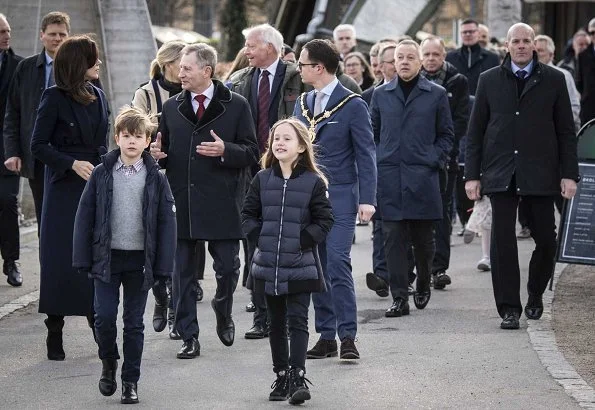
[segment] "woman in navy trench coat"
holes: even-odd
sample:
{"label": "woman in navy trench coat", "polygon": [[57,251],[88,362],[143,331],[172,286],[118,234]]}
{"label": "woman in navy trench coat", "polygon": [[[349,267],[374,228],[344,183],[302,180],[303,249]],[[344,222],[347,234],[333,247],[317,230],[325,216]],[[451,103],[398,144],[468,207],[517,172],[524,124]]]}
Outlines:
{"label": "woman in navy trench coat", "polygon": [[46,325],[48,329],[47,346],[49,360],[63,360],[65,356],[62,341],[62,329],[65,316],[86,316],[93,330],[93,282],[72,267],[72,244],[74,220],[80,197],[93,168],[100,160],[100,156],[106,152],[108,125],[107,101],[103,92],[89,82],[98,79],[100,62],[96,43],[85,35],[68,38],[60,47],[53,62],[54,68],[55,85],[46,89],[42,96],[32,137],[31,148],[35,157],[45,164],[45,185],[40,234],[40,259],[41,271],[39,313],[47,313]]}

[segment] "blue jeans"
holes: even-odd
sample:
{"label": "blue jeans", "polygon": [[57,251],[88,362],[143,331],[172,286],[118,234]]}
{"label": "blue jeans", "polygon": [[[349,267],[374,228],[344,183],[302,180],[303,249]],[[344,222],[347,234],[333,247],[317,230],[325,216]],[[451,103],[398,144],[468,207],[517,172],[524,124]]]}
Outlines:
{"label": "blue jeans", "polygon": [[315,328],[323,340],[334,340],[337,334],[340,340],[346,338],[355,339],[357,331],[357,308],[350,255],[356,220],[356,213],[336,214],[334,224],[325,241],[318,246],[326,284],[326,292],[313,294],[312,298],[315,311]]}
{"label": "blue jeans", "polygon": [[112,250],[111,277],[109,284],[95,278],[94,282],[95,288],[94,294],[95,326],[100,359],[120,359],[116,342],[117,332],[116,324],[119,304],[120,286],[123,285],[123,320],[124,324],[123,339],[123,349],[124,359],[121,376],[123,381],[132,382],[138,382],[140,375],[140,369],[144,340],[144,329],[143,318],[148,294],[148,290],[143,290],[144,274],[143,275],[144,251],[124,251]]}

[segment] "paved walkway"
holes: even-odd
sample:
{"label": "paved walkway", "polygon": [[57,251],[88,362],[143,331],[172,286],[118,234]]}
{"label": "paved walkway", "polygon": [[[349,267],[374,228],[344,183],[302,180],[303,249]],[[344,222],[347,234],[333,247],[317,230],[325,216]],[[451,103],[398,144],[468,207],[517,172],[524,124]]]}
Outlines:
{"label": "paved walkway", "polygon": [[[500,320],[494,308],[490,275],[474,270],[481,249],[478,241],[466,246],[455,236],[450,273],[454,283],[444,291],[435,291],[427,308],[423,312],[413,309],[409,317],[389,319],[384,317],[384,311],[390,304],[388,298],[381,299],[365,287],[365,274],[371,266],[370,227],[359,227],[352,255],[358,298],[359,320],[358,346],[362,359],[356,362],[341,362],[335,358],[307,362],[308,377],[314,384],[311,388],[313,398],[306,407],[326,409],[335,408],[579,408],[577,404],[551,376],[541,362],[531,343],[526,320],[521,319],[521,331],[504,331],[499,328]],[[150,323],[153,301],[150,296],[145,321],[147,325],[141,380],[139,384],[140,408],[276,408],[285,404],[267,402],[270,384],[273,380],[268,341],[248,341],[241,337],[251,324],[251,315],[242,310],[248,299],[248,291],[239,288],[236,294],[235,319],[238,336],[232,348],[223,347],[215,333],[215,318],[208,301],[214,293],[214,280],[208,270],[204,283],[205,301],[198,305],[202,348],[201,357],[188,361],[176,360],[175,354],[181,344],[153,331]],[[104,398],[97,390],[100,367],[92,337],[84,318],[69,318],[65,327],[66,361],[50,362],[45,357],[45,329],[42,316],[36,313],[36,302],[0,320],[0,402],[4,408],[105,408],[119,405],[118,396]],[[37,264],[34,244],[26,244],[22,263],[26,285],[16,290],[0,284],[0,305],[36,290],[38,275],[29,267]],[[533,242],[520,241],[519,246],[524,275]],[[311,311],[311,344],[316,342]]]}

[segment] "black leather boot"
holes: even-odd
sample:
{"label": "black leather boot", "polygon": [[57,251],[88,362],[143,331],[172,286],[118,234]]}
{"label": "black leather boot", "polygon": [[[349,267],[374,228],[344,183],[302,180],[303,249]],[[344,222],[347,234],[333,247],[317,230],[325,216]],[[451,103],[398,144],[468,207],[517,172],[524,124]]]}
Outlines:
{"label": "black leather boot", "polygon": [[117,388],[116,376],[117,366],[117,359],[102,359],[102,369],[101,376],[99,382],[99,390],[102,395],[107,396],[111,396],[116,392]]}
{"label": "black leather boot", "polygon": [[122,381],[122,389],[121,404],[134,404],[139,403],[137,392],[137,383],[133,382]]}
{"label": "black leather boot", "polygon": [[289,375],[289,403],[293,405],[300,404],[304,403],[306,400],[310,400],[311,397],[310,392],[306,384],[307,379],[304,376],[305,373],[303,369],[291,368]]}
{"label": "black leather boot", "polygon": [[48,334],[46,339],[47,353],[48,360],[61,361],[65,360],[65,353],[63,347],[62,330],[64,323],[63,317],[58,316],[49,316],[44,321],[48,330]]}

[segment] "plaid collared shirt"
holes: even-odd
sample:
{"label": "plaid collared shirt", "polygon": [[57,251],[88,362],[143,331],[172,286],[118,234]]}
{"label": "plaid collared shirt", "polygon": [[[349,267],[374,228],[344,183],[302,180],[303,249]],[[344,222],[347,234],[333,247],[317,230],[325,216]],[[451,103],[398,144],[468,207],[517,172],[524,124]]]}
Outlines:
{"label": "plaid collared shirt", "polygon": [[138,161],[131,165],[126,165],[122,162],[121,157],[118,157],[117,163],[115,169],[118,172],[123,172],[125,176],[131,176],[139,172],[144,166],[144,162],[142,158],[142,156]]}

